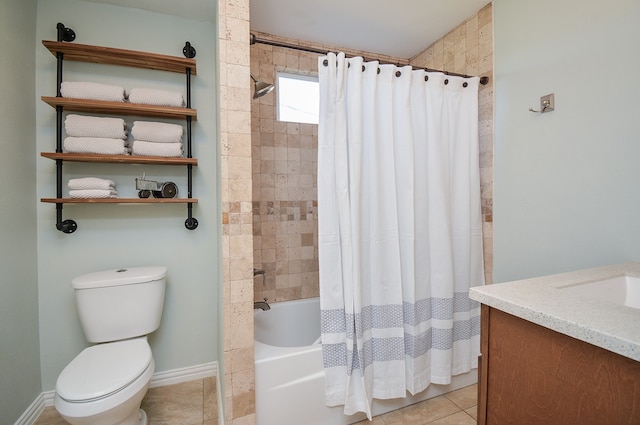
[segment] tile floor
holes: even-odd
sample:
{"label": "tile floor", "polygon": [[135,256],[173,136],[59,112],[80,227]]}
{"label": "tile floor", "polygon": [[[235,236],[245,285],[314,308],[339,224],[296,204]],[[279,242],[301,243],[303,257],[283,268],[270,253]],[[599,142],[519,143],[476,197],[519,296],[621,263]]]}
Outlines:
{"label": "tile floor", "polygon": [[469,425],[476,425],[477,384],[470,386],[391,412],[373,418],[372,423],[367,420],[360,422],[354,425]]}
{"label": "tile floor", "polygon": [[[148,415],[148,423],[154,425],[218,425],[216,386],[215,377],[201,379],[173,385],[150,388],[142,402],[142,407]],[[68,425],[57,412],[54,407],[47,407],[33,425]]]}
{"label": "tile floor", "polygon": [[[153,425],[167,425],[171,424],[190,425],[218,425],[215,389],[215,379],[205,379],[164,387],[151,388],[143,401],[143,407],[149,416],[149,423]],[[375,417],[372,422],[366,420],[353,425],[476,425],[477,385],[471,385],[462,389]],[[67,425],[53,407],[47,407],[38,419],[34,425]],[[277,424],[281,425],[301,425],[299,424]]]}

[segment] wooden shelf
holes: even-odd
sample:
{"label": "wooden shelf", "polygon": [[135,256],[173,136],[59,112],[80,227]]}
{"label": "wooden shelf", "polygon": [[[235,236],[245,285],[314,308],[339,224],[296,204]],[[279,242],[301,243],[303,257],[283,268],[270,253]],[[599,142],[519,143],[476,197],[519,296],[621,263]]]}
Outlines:
{"label": "wooden shelf", "polygon": [[73,43],[42,40],[43,45],[56,57],[58,52],[63,53],[65,60],[70,60],[93,63],[118,65],[132,67],[180,73],[185,73],[187,68],[191,69],[191,75],[196,75],[196,63],[195,59],[183,58],[174,56],[129,50]]}
{"label": "wooden shelf", "polygon": [[41,198],[41,202],[46,203],[54,203],[75,204],[88,203],[95,204],[99,203],[110,204],[147,204],[170,203],[176,204],[180,203],[189,204],[198,203],[198,198]]}
{"label": "wooden shelf", "polygon": [[176,119],[184,119],[190,116],[194,122],[197,120],[197,110],[189,108],[172,107],[121,102],[115,102],[85,99],[68,98],[51,96],[42,96],[41,100],[53,107],[62,106],[65,111],[84,112],[106,114],[131,115],[137,115],[153,117]]}
{"label": "wooden shelf", "polygon": [[197,158],[173,158],[159,157],[118,155],[85,154],[71,153],[41,152],[40,156],[54,160],[61,160],[73,162],[96,163],[120,163],[131,164],[154,165],[193,165],[197,166],[198,162]]}
{"label": "wooden shelf", "polygon": [[[58,41],[42,40],[43,44],[57,60],[57,85],[56,94],[60,94],[62,78],[63,61],[67,60],[81,62],[121,66],[177,73],[186,76],[187,99],[190,99],[191,88],[190,84],[192,75],[196,75],[195,49],[186,41],[183,51],[189,58],[122,49]],[[56,145],[60,151],[63,116],[63,112],[75,112],[95,114],[138,116],[166,119],[187,120],[187,152],[191,155],[191,123],[197,120],[197,111],[191,108],[177,107],[97,100],[46,96],[40,98],[56,110]],[[62,194],[61,180],[64,161],[88,163],[112,163],[147,165],[178,165],[187,166],[188,188],[191,196],[192,176],[192,167],[199,162],[194,158],[172,158],[153,156],[87,154],[78,153],[41,152],[41,156],[55,161],[56,169],[56,194]],[[193,205],[199,201],[195,198],[70,198],[41,198],[40,202],[56,204],[56,229],[67,234],[75,232],[78,226],[74,220],[63,220],[61,204],[186,204],[188,214],[184,224],[189,231],[198,227],[198,220],[192,216]],[[69,28],[65,28],[63,24],[57,23],[58,40],[67,39],[72,41],[76,34]]]}

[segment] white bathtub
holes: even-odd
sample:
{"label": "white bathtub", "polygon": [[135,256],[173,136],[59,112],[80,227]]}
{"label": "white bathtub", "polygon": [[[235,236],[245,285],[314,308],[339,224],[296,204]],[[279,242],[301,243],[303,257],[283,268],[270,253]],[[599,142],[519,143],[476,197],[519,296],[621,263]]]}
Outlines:
{"label": "white bathtub", "polygon": [[[320,306],[317,298],[271,304],[269,311],[255,310],[255,351],[256,425],[347,425],[367,418],[364,414],[349,416],[342,414],[343,407],[327,407],[324,403],[324,376],[320,337]],[[477,382],[477,371],[473,370],[468,373],[454,377],[450,385],[431,385],[421,393],[401,399],[383,400],[375,400],[372,409],[375,416],[394,410],[473,384]]]}

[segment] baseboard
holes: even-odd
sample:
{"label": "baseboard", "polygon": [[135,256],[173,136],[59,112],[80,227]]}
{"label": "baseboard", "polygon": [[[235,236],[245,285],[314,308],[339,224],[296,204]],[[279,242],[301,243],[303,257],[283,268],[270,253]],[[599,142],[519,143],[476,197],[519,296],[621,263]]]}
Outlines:
{"label": "baseboard", "polygon": [[43,411],[46,405],[45,402],[44,393],[41,393],[27,409],[17,420],[14,425],[30,425],[34,424],[37,419]]}
{"label": "baseboard", "polygon": [[[215,376],[217,377],[218,365],[217,361],[209,363],[155,373],[151,379],[150,388],[172,385],[199,379]],[[32,422],[16,422],[15,425],[32,425],[45,407],[53,406],[54,402],[55,390],[43,392],[30,407],[30,410],[40,400],[42,407],[36,413]],[[23,417],[27,415],[26,411]],[[28,416],[30,419],[33,415]],[[219,381],[217,383],[219,388]]]}
{"label": "baseboard", "polygon": [[209,377],[217,376],[217,361],[189,367],[188,367],[155,373],[152,378],[150,385],[150,388],[152,388],[176,384]]}

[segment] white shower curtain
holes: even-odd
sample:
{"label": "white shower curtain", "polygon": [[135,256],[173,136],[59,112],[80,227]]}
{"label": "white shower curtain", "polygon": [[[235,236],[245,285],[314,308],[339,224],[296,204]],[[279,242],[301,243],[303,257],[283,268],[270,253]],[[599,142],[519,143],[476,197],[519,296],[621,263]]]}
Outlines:
{"label": "white shower curtain", "polygon": [[468,287],[484,284],[478,148],[478,78],[464,78],[370,62],[331,53],[319,59],[320,111],[318,154],[318,199],[321,320],[323,357],[326,376],[326,405],[344,405],[345,415],[364,412],[371,418],[371,399],[399,398],[422,391],[431,383],[449,384],[452,376],[475,369],[479,352],[479,305],[468,298]]}

